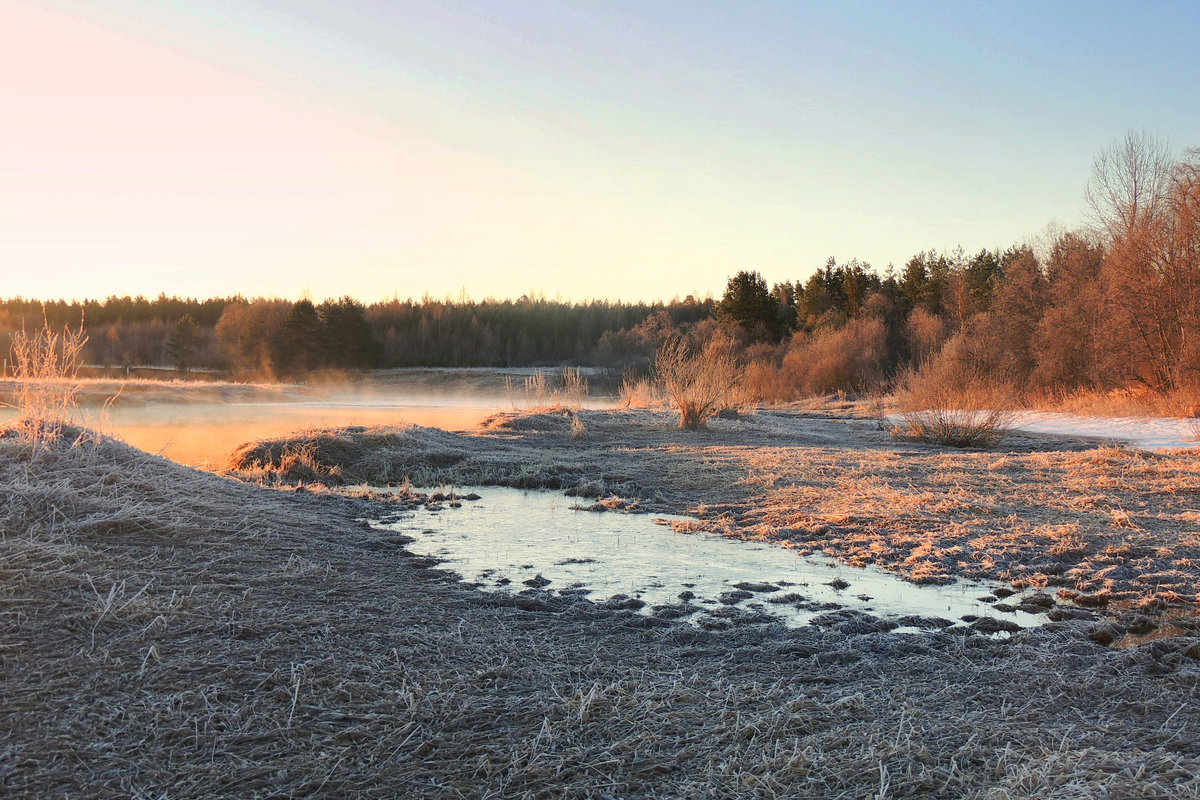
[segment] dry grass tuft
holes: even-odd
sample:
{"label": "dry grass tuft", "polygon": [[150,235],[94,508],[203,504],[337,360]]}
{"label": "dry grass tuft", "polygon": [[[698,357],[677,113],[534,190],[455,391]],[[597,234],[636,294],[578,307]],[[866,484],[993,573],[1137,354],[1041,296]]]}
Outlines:
{"label": "dry grass tuft", "polygon": [[651,378],[626,375],[620,384],[618,406],[623,409],[661,409],[667,407],[667,400],[664,395],[662,386]]}
{"label": "dry grass tuft", "polygon": [[67,326],[61,334],[54,331],[47,324],[31,335],[23,328],[12,335],[11,362],[16,385],[14,396],[16,415],[14,426],[23,440],[29,445],[43,447],[60,436],[64,426],[72,422],[76,411],[79,386],[77,378],[83,348],[88,340],[82,327],[73,331]]}
{"label": "dry grass tuft", "polygon": [[920,441],[964,448],[995,448],[1012,430],[1013,413],[1001,410],[967,411],[956,409],[931,409],[901,413],[897,422],[885,421],[884,425],[893,438],[904,441]]}
{"label": "dry grass tuft", "polygon": [[935,360],[902,375],[892,399],[900,410],[897,420],[881,417],[881,426],[898,440],[928,442],[963,448],[991,448],[996,446],[1011,432],[1014,420],[1012,392],[983,375],[958,372],[954,364],[946,360]]}
{"label": "dry grass tuft", "polygon": [[574,413],[571,417],[571,423],[570,434],[573,439],[586,439],[588,436],[588,432],[578,413]]}
{"label": "dry grass tuft", "polygon": [[524,379],[522,396],[518,397],[511,377],[505,377],[506,392],[512,409],[541,410],[557,408],[564,408],[577,411],[582,408],[589,395],[589,383],[579,367],[562,369],[553,386],[545,372],[539,369]]}
{"label": "dry grass tuft", "polygon": [[560,375],[560,384],[557,390],[558,394],[558,402],[574,410],[581,408],[589,393],[589,384],[579,368],[566,368]]}

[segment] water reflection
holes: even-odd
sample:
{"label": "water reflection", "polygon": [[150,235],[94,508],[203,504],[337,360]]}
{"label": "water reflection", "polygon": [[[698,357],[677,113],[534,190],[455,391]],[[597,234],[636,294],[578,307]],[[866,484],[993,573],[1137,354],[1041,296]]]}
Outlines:
{"label": "water reflection", "polygon": [[[236,447],[248,441],[281,436],[312,428],[416,424],[452,430],[470,430],[494,412],[530,402],[522,390],[524,378],[538,371],[534,369],[393,369],[342,380],[327,380],[310,385],[95,379],[80,381],[77,413],[74,421],[119,438],[140,449],[162,455],[189,466],[221,466]],[[9,406],[16,382],[0,379],[0,426],[15,414]],[[592,396],[584,402],[588,408],[612,407],[614,398]]]}

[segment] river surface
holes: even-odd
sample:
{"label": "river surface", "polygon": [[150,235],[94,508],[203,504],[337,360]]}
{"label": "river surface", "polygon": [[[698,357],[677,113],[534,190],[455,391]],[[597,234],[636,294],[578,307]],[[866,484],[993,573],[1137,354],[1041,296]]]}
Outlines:
{"label": "river surface", "polygon": [[465,430],[473,427],[492,414],[509,406],[499,397],[460,397],[396,396],[383,400],[349,402],[329,401],[208,404],[153,404],[137,407],[118,407],[110,410],[100,424],[103,429],[134,446],[190,466],[220,466],[239,445],[252,440],[276,437],[313,428],[415,424],[453,430]]}
{"label": "river surface", "polygon": [[[278,437],[310,429],[350,426],[420,425],[451,430],[469,430],[496,412],[547,401],[528,400],[522,391],[523,382],[534,370],[464,370],[418,370],[381,372],[383,376],[318,386],[234,384],[212,382],[91,380],[81,382],[80,402],[74,421],[118,438],[138,448],[190,466],[221,467],[239,445],[253,440]],[[615,398],[591,397],[583,404],[590,408],[612,407]],[[0,425],[13,416],[12,409],[0,407]]]}

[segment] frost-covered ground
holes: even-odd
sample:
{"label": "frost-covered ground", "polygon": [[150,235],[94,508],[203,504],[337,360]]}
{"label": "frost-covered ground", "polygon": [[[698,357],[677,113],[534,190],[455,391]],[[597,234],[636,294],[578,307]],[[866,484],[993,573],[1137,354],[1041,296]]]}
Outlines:
{"label": "frost-covered ground", "polygon": [[[434,496],[275,490],[180,466],[109,440],[62,438],[41,450],[0,431],[0,797],[338,798],[837,798],[963,798],[971,800],[1200,797],[1200,637],[1193,619],[1175,619],[1179,634],[1125,650],[1102,645],[1153,626],[1152,620],[1071,618],[995,639],[981,627],[930,628],[898,635],[862,613],[823,614],[823,623],[789,628],[771,616],[734,612],[725,628],[710,630],[524,585],[507,594],[479,592],[410,550],[408,536],[362,523],[401,515]],[[561,414],[502,414],[475,432],[350,427],[291,442],[264,442],[242,453],[277,470],[399,478],[407,473],[560,486],[610,502],[615,490],[664,508],[690,509],[715,527],[927,578],[972,573],[1120,601],[1198,595],[1200,459],[1015,434],[991,452],[900,442],[858,419],[779,413],[716,421],[704,432],[678,431],[671,415],[584,410],[585,437]]]}
{"label": "frost-covered ground", "polygon": [[1200,443],[1197,439],[1200,420],[1191,419],[1148,417],[1094,417],[1055,412],[1030,411],[1018,413],[1013,427],[1031,433],[1123,441],[1138,449],[1155,450],[1198,447]]}
{"label": "frost-covered ground", "polygon": [[671,414],[642,411],[582,411],[578,415],[584,436],[573,432],[570,413],[500,413],[472,432],[453,433],[425,428],[341,429],[248,444],[234,455],[229,465],[254,477],[384,484],[410,478],[418,485],[489,485],[565,489],[580,497],[626,499],[649,511],[691,514],[707,530],[738,538],[769,541],[806,555],[817,552],[856,566],[871,564],[921,583],[948,583],[961,578],[1019,583],[1068,598],[1083,595],[1094,607],[1111,602],[1154,607],[1195,603],[1200,596],[1200,547],[1194,501],[1200,490],[1200,462],[1191,453],[1147,452],[1072,438],[1015,432],[994,449],[969,449],[895,440],[873,420],[829,408],[819,412],[766,411],[736,419],[714,420],[704,432],[679,431]]}

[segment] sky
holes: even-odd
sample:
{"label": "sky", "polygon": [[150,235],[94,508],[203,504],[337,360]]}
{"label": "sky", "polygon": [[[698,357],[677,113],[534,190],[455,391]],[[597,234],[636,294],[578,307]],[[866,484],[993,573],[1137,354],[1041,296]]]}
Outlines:
{"label": "sky", "polygon": [[1200,3],[1010,2],[562,2],[228,0],[182,3],[165,0],[0,0],[0,296],[67,298],[145,295],[399,298],[433,296],[650,300],[721,294],[730,275],[756,269],[770,282],[806,278],[830,257],[898,268],[921,249],[1002,248],[1084,220],[1084,190],[1095,154],[1130,129],[1147,130],[1179,148],[1200,146],[1200,61],[1194,49]]}

